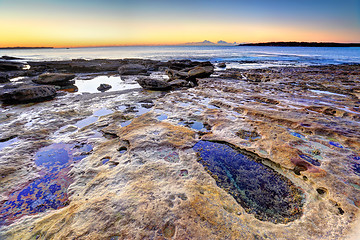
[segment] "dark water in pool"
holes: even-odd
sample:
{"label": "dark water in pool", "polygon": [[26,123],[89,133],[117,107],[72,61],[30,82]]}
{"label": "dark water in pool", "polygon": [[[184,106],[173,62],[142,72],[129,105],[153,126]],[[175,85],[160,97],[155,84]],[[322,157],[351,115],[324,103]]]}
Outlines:
{"label": "dark water in pool", "polygon": [[301,191],[289,180],[272,169],[259,162],[260,157],[256,156],[252,153],[236,149],[227,144],[207,141],[199,141],[193,148],[199,155],[199,162],[202,163],[209,173],[215,179],[218,186],[228,191],[243,208],[249,213],[254,214],[256,218],[266,221],[270,221],[276,223],[286,223],[299,218],[302,214],[303,197]]}

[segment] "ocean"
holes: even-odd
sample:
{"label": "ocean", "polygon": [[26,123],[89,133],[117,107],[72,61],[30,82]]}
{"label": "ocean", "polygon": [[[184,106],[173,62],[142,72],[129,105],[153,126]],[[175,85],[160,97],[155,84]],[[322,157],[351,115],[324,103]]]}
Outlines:
{"label": "ocean", "polygon": [[229,67],[248,68],[285,66],[302,66],[353,63],[360,63],[360,47],[271,47],[249,46],[123,46],[121,47],[101,47],[79,48],[30,49],[0,49],[0,56],[4,55],[22,58],[26,61],[60,60],[83,59],[112,59],[135,58],[159,60],[164,61],[176,59],[187,59],[200,61],[223,62],[230,64]]}

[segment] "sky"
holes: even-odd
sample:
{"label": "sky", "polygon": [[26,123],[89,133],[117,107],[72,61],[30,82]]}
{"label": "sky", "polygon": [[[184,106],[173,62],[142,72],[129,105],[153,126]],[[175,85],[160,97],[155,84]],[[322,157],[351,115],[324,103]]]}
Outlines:
{"label": "sky", "polygon": [[208,40],[214,42],[221,40],[229,42],[239,42],[299,41],[336,42],[360,42],[360,0],[211,0],[0,0],[0,47],[36,47],[40,46],[49,47],[115,46],[122,45],[173,45]]}

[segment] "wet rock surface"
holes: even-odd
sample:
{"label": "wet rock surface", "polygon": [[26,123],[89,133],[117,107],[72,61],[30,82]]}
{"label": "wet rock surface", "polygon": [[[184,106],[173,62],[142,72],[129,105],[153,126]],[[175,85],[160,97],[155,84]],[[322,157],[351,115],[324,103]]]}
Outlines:
{"label": "wet rock surface", "polygon": [[65,86],[74,84],[74,81],[71,81],[77,76],[73,74],[57,73],[45,73],[38,76],[38,77],[32,80],[35,83],[39,84],[50,85]]}
{"label": "wet rock surface", "polygon": [[126,64],[122,66],[118,68],[120,76],[121,75],[136,75],[148,72],[144,65],[138,64]]}
{"label": "wet rock surface", "polygon": [[112,86],[108,84],[100,84],[98,88],[97,86],[97,90],[103,92],[108,90],[112,88]]}
{"label": "wet rock surface", "polygon": [[13,85],[9,84],[11,85],[6,85],[1,88],[3,89],[0,89],[0,101],[2,101],[6,103],[18,103],[35,102],[47,100],[54,98],[56,95],[56,90],[54,87],[50,86],[20,85]]}
{"label": "wet rock surface", "polygon": [[[169,92],[149,91],[137,88],[85,94],[71,93],[58,96],[52,101],[11,106],[4,105],[0,109],[0,195],[2,224],[0,231],[0,239],[171,239],[255,239],[347,239],[359,218],[360,196],[360,167],[359,80],[360,73],[358,64],[334,66],[248,70],[229,69],[216,72],[210,78],[197,78],[198,86]],[[39,63],[33,70],[37,74],[45,69],[55,68],[70,72],[109,69],[116,75],[120,62],[99,60],[96,68],[93,61],[78,60],[65,63]],[[195,68],[200,64],[189,61],[171,61],[165,62],[132,61],[163,73],[167,68],[178,71]],[[41,181],[48,174],[54,174],[53,181],[70,179],[66,183]],[[45,156],[45,161],[39,161],[39,156]],[[93,150],[81,148],[92,145]],[[31,194],[24,196],[28,189]]]}
{"label": "wet rock surface", "polygon": [[0,83],[4,83],[9,82],[9,78],[7,74],[3,73],[0,73]]}
{"label": "wet rock surface", "polygon": [[136,80],[142,88],[150,90],[166,90],[170,89],[170,84],[162,80],[149,78],[144,78],[144,77]]}
{"label": "wet rock surface", "polygon": [[0,60],[0,71],[11,71],[22,70],[24,68],[24,64],[19,62],[10,61],[6,61]]}

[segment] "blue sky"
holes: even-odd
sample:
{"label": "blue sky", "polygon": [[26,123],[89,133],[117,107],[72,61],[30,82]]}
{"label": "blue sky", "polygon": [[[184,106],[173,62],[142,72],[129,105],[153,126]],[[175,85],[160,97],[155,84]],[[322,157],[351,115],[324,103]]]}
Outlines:
{"label": "blue sky", "polygon": [[[31,1],[19,0],[0,0],[0,30],[4,36],[4,41],[0,40],[0,45],[5,45],[12,42],[25,45],[27,37],[30,44],[35,44],[38,39],[39,44],[78,45],[82,42],[86,45],[123,44],[155,44],[178,43],[189,41],[200,41],[206,39],[213,41],[221,40],[243,42],[276,41],[280,39],[298,41],[323,41],[360,42],[360,0],[309,1],[259,0],[246,1],[216,0],[184,0],[180,1],[164,0],[117,0],[35,0]],[[57,42],[55,38],[51,40],[50,34],[61,39]],[[62,31],[65,37],[56,32],[56,28]],[[35,36],[30,36],[31,29]]]}

